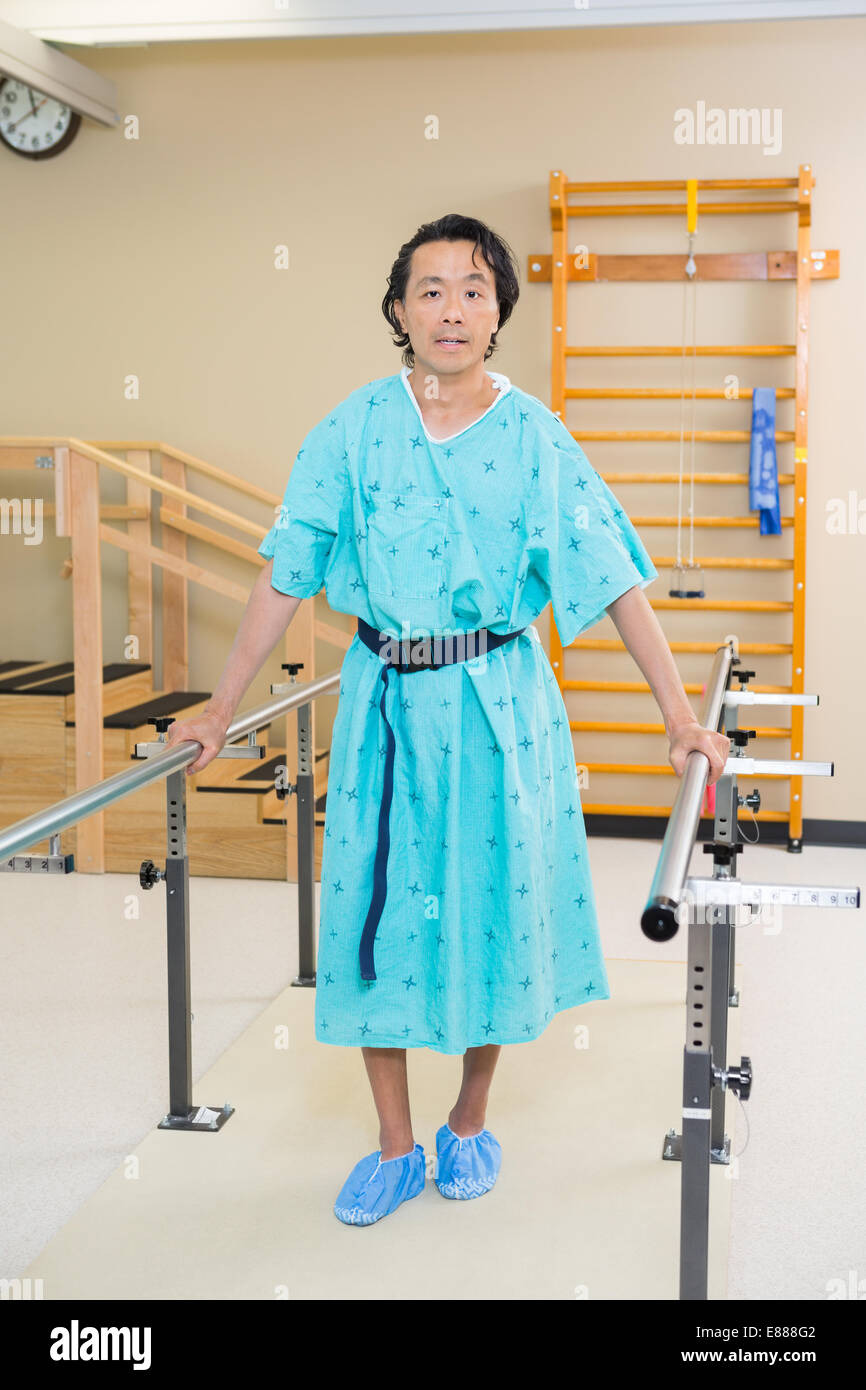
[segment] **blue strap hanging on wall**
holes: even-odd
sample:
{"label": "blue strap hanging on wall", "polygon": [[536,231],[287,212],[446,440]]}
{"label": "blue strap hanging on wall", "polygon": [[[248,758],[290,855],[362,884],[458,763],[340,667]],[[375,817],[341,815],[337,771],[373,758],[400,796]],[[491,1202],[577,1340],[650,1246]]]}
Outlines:
{"label": "blue strap hanging on wall", "polygon": [[760,534],[781,534],[779,501],[778,472],[775,443],[775,424],[776,394],[774,388],[755,387],[753,391],[749,481],[749,506],[751,510],[760,509]]}

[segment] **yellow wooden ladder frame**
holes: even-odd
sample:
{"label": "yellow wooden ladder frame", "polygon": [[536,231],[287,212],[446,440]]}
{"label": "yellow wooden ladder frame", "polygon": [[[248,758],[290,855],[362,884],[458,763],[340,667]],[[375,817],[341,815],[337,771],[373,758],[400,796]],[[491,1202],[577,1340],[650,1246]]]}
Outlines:
{"label": "yellow wooden ladder frame", "polygon": [[[701,202],[700,215],[797,213],[797,250],[695,255],[698,280],[795,280],[797,340],[792,344],[734,344],[697,347],[697,356],[795,357],[795,386],[776,389],[776,397],[795,399],[795,430],[776,432],[776,442],[794,445],[794,473],[779,473],[779,487],[793,485],[793,514],[782,516],[782,527],[794,527],[794,559],[762,557],[695,557],[704,569],[792,570],[792,601],[657,598],[650,600],[653,610],[692,609],[793,613],[792,643],[764,642],[740,643],[740,655],[791,654],[792,670],[790,686],[751,685],[756,692],[804,692],[809,291],[812,279],[839,278],[839,251],[812,252],[810,243],[812,194],[815,184],[811,164],[802,164],[796,178],[776,178],[572,183],[561,170],[551,171],[549,183],[552,255],[529,255],[528,281],[552,283],[551,410],[566,424],[566,402],[571,399],[680,399],[680,390],[668,388],[578,389],[565,385],[568,357],[680,356],[682,345],[577,346],[567,341],[567,287],[572,282],[685,280],[685,255],[613,255],[567,250],[570,217],[686,215],[689,231],[696,228],[698,190],[765,190],[766,200]],[[650,691],[646,681],[566,680],[563,645],[551,614],[551,660],[563,698],[568,691]],[[570,204],[571,195],[635,191],[686,193],[686,202]],[[759,810],[757,820],[787,822],[790,842],[802,840],[802,777],[789,776],[789,810]],[[679,440],[679,430],[569,430],[582,444],[595,441]],[[662,723],[570,719],[570,730],[665,734]],[[669,816],[671,807],[623,804],[583,803],[586,814],[630,816]],[[584,764],[588,772],[675,775],[670,765],[599,762]],[[677,473],[641,471],[600,474],[611,487],[629,483],[675,483]],[[714,516],[694,518],[696,528],[759,527],[758,516]],[[748,443],[750,431],[694,430],[694,439],[712,443]],[[790,758],[803,758],[803,706],[791,707]],[[695,483],[748,485],[748,473],[695,473]],[[578,638],[567,649],[624,650],[622,640]],[[676,516],[630,516],[634,526],[676,526]],[[717,644],[710,642],[672,642],[673,652],[711,652]],[[757,737],[787,738],[789,729],[772,726],[757,729]],[[724,399],[724,390],[697,390],[699,399]],[[652,556],[658,570],[672,566],[673,556]],[[772,196],[785,189],[796,189],[795,199]],[[688,694],[700,694],[699,684],[685,684]]]}

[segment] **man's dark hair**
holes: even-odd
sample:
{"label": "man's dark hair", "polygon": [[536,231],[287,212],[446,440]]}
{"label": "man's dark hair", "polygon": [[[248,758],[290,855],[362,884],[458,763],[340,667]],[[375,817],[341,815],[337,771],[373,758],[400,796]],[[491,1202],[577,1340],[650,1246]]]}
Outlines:
{"label": "man's dark hair", "polygon": [[474,242],[473,257],[479,248],[494,276],[499,313],[499,327],[493,335],[483,357],[485,361],[495,352],[497,332],[507,323],[519,296],[518,267],[512,250],[504,240],[478,219],[457,214],[447,214],[435,221],[421,225],[411,240],[402,245],[388,277],[388,288],[382,302],[382,310],[393,331],[395,345],[403,348],[403,362],[410,368],[414,367],[414,355],[408,334],[404,333],[394,310],[394,301],[405,302],[413,251],[426,242],[444,240],[469,240]]}

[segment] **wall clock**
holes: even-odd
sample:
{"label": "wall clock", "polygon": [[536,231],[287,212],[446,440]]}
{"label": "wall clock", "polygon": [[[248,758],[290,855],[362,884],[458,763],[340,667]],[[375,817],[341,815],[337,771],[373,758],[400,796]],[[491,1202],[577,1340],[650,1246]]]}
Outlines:
{"label": "wall clock", "polygon": [[68,147],[81,125],[81,116],[59,101],[16,79],[5,77],[0,79],[0,141],[17,155],[36,160],[52,157]]}

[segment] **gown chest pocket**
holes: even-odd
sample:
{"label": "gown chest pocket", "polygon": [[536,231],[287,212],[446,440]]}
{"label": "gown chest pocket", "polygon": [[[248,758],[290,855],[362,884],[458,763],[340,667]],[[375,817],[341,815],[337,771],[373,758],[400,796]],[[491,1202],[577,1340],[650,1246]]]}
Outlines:
{"label": "gown chest pocket", "polygon": [[449,502],[447,498],[424,495],[406,490],[400,492],[379,492],[375,494],[374,504],[367,516],[367,532],[368,588],[370,595],[385,598],[428,600],[438,598],[445,575],[445,555]]}

